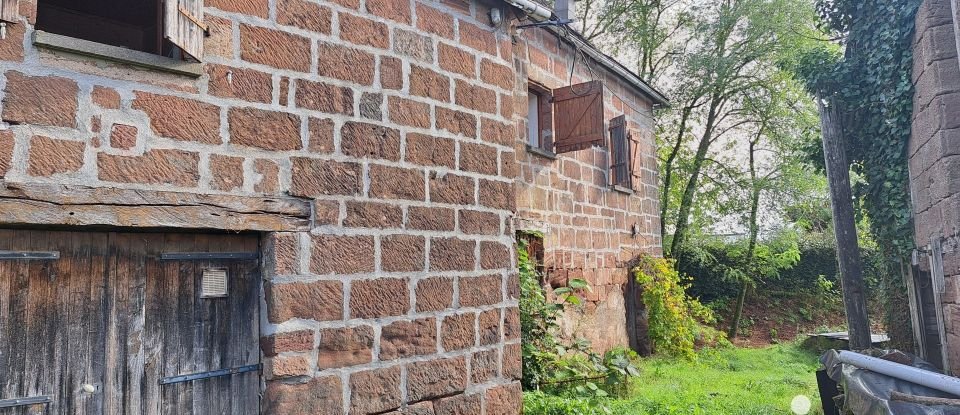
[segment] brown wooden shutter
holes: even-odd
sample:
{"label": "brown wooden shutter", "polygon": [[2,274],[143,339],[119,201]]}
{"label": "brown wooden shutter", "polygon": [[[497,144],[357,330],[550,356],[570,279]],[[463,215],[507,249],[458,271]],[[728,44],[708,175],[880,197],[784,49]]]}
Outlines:
{"label": "brown wooden shutter", "polygon": [[583,149],[596,145],[602,146],[604,142],[603,84],[599,81],[591,81],[554,90],[554,110],[556,114],[555,123],[554,148],[556,153],[561,153]]}
{"label": "brown wooden shutter", "polygon": [[611,141],[611,173],[612,184],[628,188],[632,188],[632,157],[631,159],[632,152],[631,143],[627,133],[625,117],[622,115],[611,120],[609,129]]}
{"label": "brown wooden shutter", "polygon": [[18,0],[0,0],[0,21],[16,23],[18,16]]}
{"label": "brown wooden shutter", "polygon": [[165,0],[165,23],[164,34],[166,38],[196,60],[200,61],[203,54],[203,40],[208,29],[203,20],[203,0]]}

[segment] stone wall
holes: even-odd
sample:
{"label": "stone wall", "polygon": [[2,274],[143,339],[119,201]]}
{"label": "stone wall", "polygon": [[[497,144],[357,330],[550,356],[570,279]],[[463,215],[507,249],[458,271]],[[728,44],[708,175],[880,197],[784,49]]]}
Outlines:
{"label": "stone wall", "polygon": [[[544,232],[544,267],[552,287],[564,286],[569,279],[582,278],[592,285],[592,293],[588,291],[584,313],[569,312],[564,325],[566,332],[588,338],[600,351],[628,343],[625,290],[631,262],[641,254],[661,255],[658,185],[652,100],[593,61],[582,56],[573,66],[575,48],[546,29],[525,29],[513,57],[518,76],[514,104],[519,140],[515,151],[521,179],[518,183],[516,229]],[[554,160],[526,151],[527,81],[533,81],[552,89],[595,79],[601,80],[604,86],[605,121],[620,115],[626,115],[628,130],[639,149],[639,158],[633,161],[632,194],[616,190],[609,184],[609,145],[561,154]],[[574,65],[575,72],[571,78],[569,71]]]}
{"label": "stone wall", "polygon": [[[4,130],[0,131],[0,171],[4,185],[44,183],[230,196],[296,197],[313,202],[312,230],[265,234],[264,314],[261,323],[265,383],[264,414],[353,414],[384,413],[517,415],[520,411],[520,344],[512,223],[516,166],[513,103],[513,47],[506,29],[492,27],[485,6],[458,0],[428,1],[398,0],[207,0],[204,19],[212,31],[205,41],[203,75],[197,78],[134,67],[33,46],[36,0],[21,0],[20,23],[8,25],[7,39],[0,41],[0,84]],[[590,260],[609,269],[616,261],[596,256]]]}
{"label": "stone wall", "polygon": [[[913,49],[914,53],[913,81],[915,85],[913,127],[908,151],[912,202],[914,214],[916,244],[921,247],[929,245],[933,238],[946,242],[960,234],[960,64],[957,57],[957,38],[950,0],[925,0],[918,11]],[[942,297],[950,366],[956,374],[960,366],[960,251],[955,250],[944,255],[945,292]],[[925,270],[929,270],[928,260],[923,256],[919,265]]]}

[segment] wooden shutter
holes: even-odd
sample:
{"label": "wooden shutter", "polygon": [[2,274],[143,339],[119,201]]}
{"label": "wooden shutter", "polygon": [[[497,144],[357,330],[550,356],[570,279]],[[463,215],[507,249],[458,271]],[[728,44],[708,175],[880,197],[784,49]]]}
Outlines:
{"label": "wooden shutter", "polygon": [[554,90],[555,131],[554,144],[556,153],[561,153],[583,149],[596,145],[602,146],[604,142],[603,84],[599,81],[591,81]]}
{"label": "wooden shutter", "polygon": [[0,21],[7,22],[11,22],[16,23],[18,16],[18,0],[0,0]]}
{"label": "wooden shutter", "polygon": [[637,146],[632,146],[627,132],[626,125],[625,116],[621,115],[611,120],[609,129],[611,141],[611,177],[613,185],[632,188],[632,148]]}
{"label": "wooden shutter", "polygon": [[165,38],[180,48],[187,54],[200,62],[203,54],[203,41],[208,28],[203,22],[203,0],[165,0],[165,25],[164,32]]}

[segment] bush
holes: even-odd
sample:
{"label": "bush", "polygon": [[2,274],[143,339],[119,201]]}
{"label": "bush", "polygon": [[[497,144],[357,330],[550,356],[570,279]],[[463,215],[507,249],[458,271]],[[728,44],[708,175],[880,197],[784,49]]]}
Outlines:
{"label": "bush", "polygon": [[537,415],[610,415],[612,412],[604,406],[595,400],[583,398],[574,398],[551,395],[538,391],[536,392],[524,392],[523,401],[523,410],[524,414]]}
{"label": "bush", "polygon": [[702,343],[713,343],[724,340],[722,334],[703,324],[711,324],[715,322],[712,312],[697,300],[687,295],[686,290],[687,286],[681,283],[680,275],[674,267],[672,260],[645,256],[640,258],[640,263],[634,271],[635,277],[643,290],[642,298],[648,314],[648,334],[655,352],[661,352],[676,356],[692,359],[696,356],[695,347],[698,340]]}
{"label": "bush", "polygon": [[[799,253],[799,260],[791,267],[777,270],[776,276],[760,281],[758,286],[768,291],[791,292],[808,292],[822,295],[822,284],[824,280],[832,283],[834,287],[839,287],[839,277],[834,236],[828,232],[802,233],[797,242]],[[706,304],[735,299],[740,285],[731,283],[721,270],[735,266],[737,246],[741,241],[728,242],[715,238],[705,238],[693,243],[690,253],[682,263],[681,274],[687,276],[690,285],[689,294]],[[863,273],[868,292],[872,294],[878,291],[882,276],[886,273],[883,255],[874,243],[868,240],[861,240],[861,253],[864,269]]]}

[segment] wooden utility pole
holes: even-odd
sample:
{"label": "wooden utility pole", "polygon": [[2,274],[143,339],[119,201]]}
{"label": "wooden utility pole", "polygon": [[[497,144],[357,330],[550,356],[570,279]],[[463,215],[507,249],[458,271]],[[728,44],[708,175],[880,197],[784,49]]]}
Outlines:
{"label": "wooden utility pole", "polygon": [[826,100],[818,95],[817,100],[821,121],[826,171],[830,190],[838,260],[849,336],[849,346],[851,350],[863,350],[871,347],[871,337],[869,321],[867,312],[860,253],[856,229],[849,175],[849,164],[844,150],[843,135],[842,114],[835,100]]}

